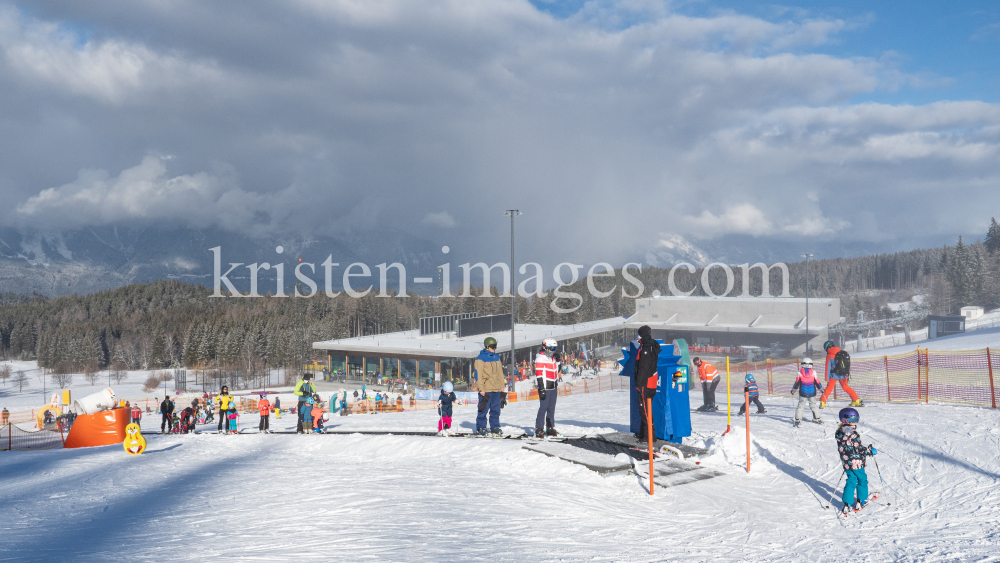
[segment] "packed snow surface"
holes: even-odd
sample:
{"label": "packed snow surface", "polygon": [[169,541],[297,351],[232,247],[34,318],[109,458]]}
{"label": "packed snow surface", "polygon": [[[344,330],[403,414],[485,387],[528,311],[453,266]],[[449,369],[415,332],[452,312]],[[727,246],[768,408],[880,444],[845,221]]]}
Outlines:
{"label": "packed snow surface", "polygon": [[[792,397],[762,397],[768,413],[751,417],[752,471],[746,474],[744,420],[734,415],[728,436],[725,413],[691,413],[696,435],[684,442],[712,450],[703,462],[726,475],[648,494],[644,481],[633,475],[601,476],[581,466],[525,450],[519,440],[387,435],[256,435],[257,416],[242,416],[240,425],[252,432],[239,435],[158,435],[158,416],[147,414],[142,423],[149,443],[147,453],[129,457],[121,446],[28,452],[0,452],[0,559],[22,561],[208,561],[247,559],[317,561],[870,561],[983,561],[1000,559],[1000,467],[996,464],[1000,431],[995,410],[930,404],[871,404],[861,409],[861,439],[876,445],[884,486],[873,463],[867,469],[872,490],[882,491],[892,506],[843,521],[836,517],[839,497],[825,509],[842,473],[833,441],[835,409],[823,410],[825,424],[791,428]],[[559,398],[557,425],[566,435],[628,430],[628,393],[614,391]],[[435,411],[332,417],[331,426],[339,429],[436,430]],[[505,428],[533,428],[537,402],[508,404],[501,419]],[[458,407],[454,423],[462,430],[473,429],[475,408]],[[287,415],[279,421],[272,416],[272,430],[292,429],[295,419]]]}

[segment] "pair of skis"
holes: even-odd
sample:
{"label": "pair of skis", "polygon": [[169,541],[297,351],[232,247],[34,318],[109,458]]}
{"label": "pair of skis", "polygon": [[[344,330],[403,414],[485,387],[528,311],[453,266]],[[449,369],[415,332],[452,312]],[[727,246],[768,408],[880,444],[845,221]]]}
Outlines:
{"label": "pair of skis", "polygon": [[842,510],[838,513],[838,518],[845,520],[854,517],[859,517],[872,511],[875,507],[886,506],[891,506],[891,503],[886,502],[884,503],[880,501],[881,497],[881,492],[874,492],[869,495],[868,501],[859,509],[851,509],[846,512]]}

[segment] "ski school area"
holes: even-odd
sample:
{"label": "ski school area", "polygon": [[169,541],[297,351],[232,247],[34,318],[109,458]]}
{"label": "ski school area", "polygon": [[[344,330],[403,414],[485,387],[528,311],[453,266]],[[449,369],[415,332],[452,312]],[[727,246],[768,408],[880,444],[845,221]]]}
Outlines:
{"label": "ski school area", "polygon": [[[217,434],[215,424],[197,425],[195,434],[160,434],[156,412],[141,419],[145,452],[130,456],[121,443],[98,447],[0,452],[0,560],[176,560],[251,559],[431,561],[994,561],[1000,559],[1000,430],[992,370],[998,358],[986,347],[1000,341],[1000,330],[948,339],[949,350],[886,349],[854,357],[850,385],[862,398],[856,432],[863,446],[877,448],[876,456],[864,456],[869,488],[880,497],[860,512],[840,515],[845,472],[837,446],[838,412],[849,404],[841,389],[820,412],[823,423],[792,424],[798,398],[790,393],[797,363],[730,363],[729,395],[723,383],[716,397],[719,411],[698,411],[704,396],[696,381],[676,383],[662,378],[660,396],[670,404],[672,420],[653,422],[673,428],[689,416],[690,435],[654,446],[652,489],[647,446],[633,439],[635,407],[629,379],[605,373],[599,391],[590,380],[586,392],[559,393],[554,420],[564,439],[534,440],[537,400],[509,401],[499,417],[504,439],[473,437],[477,406],[460,402],[454,406],[453,428],[460,436],[437,436],[438,412],[430,408],[329,417],[326,434],[295,435],[296,416],[270,417],[272,434],[257,433],[258,414],[241,413],[240,434]],[[738,416],[747,371],[754,373],[765,413]],[[8,383],[3,399],[16,399]],[[687,401],[683,414],[672,401]],[[725,377],[724,361],[712,360]]]}

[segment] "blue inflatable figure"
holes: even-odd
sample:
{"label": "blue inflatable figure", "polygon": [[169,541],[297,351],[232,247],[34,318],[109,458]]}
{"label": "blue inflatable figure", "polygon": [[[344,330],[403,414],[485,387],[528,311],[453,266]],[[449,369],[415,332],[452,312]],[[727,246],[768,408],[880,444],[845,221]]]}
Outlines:
{"label": "blue inflatable figure", "polygon": [[[652,401],[652,412],[655,435],[659,439],[681,444],[682,438],[691,436],[690,403],[688,389],[689,381],[688,366],[684,363],[681,355],[675,355],[673,345],[664,345],[662,340],[657,339],[661,346],[657,365],[658,383],[657,392]],[[639,341],[631,341],[628,348],[622,348],[623,358],[618,361],[624,367],[619,375],[630,377],[630,431],[635,434],[639,431],[642,412],[634,382],[635,357],[639,347]],[[684,376],[675,381],[672,375],[679,370]]]}

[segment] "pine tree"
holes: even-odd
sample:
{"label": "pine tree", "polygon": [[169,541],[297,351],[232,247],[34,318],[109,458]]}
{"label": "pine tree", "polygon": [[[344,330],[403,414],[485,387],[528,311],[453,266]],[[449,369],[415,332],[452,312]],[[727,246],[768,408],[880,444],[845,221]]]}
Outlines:
{"label": "pine tree", "polygon": [[1000,249],[1000,226],[994,218],[991,218],[991,222],[985,240],[985,246],[987,251],[992,254],[993,253]]}

